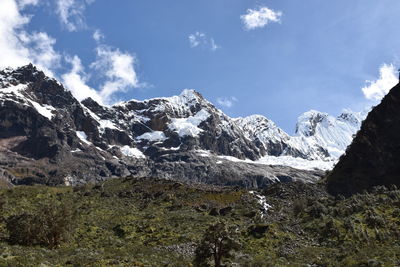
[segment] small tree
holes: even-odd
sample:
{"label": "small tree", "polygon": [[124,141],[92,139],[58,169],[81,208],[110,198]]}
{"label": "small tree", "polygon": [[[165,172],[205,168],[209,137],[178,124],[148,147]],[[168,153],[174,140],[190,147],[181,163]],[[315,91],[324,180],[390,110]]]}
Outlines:
{"label": "small tree", "polygon": [[229,258],[233,257],[232,252],[240,248],[240,243],[235,239],[233,230],[228,230],[227,226],[223,222],[219,222],[209,227],[204,234],[203,238],[199,244],[195,252],[195,256],[194,263],[195,266],[209,266],[209,261],[211,257],[214,261],[214,266],[219,267],[221,266],[223,258]]}

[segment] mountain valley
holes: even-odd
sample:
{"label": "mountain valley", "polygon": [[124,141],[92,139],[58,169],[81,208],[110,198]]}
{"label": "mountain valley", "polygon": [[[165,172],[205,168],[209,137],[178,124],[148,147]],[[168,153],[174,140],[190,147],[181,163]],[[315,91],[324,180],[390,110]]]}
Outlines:
{"label": "mountain valley", "polygon": [[31,64],[20,68],[0,70],[0,266],[400,266],[400,260],[400,177],[397,163],[400,159],[398,134],[400,108],[399,85],[395,86],[377,107],[368,114],[346,111],[336,118],[318,111],[309,111],[299,117],[294,136],[289,135],[264,116],[256,115],[243,118],[230,118],[194,90],[184,90],[181,95],[140,101],[133,100],[106,107],[89,98],[80,102],[56,80],[46,76]]}

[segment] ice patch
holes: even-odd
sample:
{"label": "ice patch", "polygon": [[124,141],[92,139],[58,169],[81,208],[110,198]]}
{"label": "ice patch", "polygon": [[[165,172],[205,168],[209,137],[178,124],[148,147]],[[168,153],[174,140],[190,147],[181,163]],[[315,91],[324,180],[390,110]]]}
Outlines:
{"label": "ice patch", "polygon": [[101,128],[117,129],[118,129],[118,128],[114,123],[109,120],[101,120],[97,121],[99,122]]}
{"label": "ice patch", "polygon": [[249,193],[254,195],[256,198],[258,203],[260,204],[261,208],[261,218],[264,218],[267,214],[268,211],[272,206],[267,203],[266,201],[266,197],[256,193],[255,191],[249,191]]}
{"label": "ice patch", "polygon": [[120,148],[122,154],[123,154],[128,157],[143,158],[145,158],[145,156],[139,149],[130,147],[126,145]]}
{"label": "ice patch", "polygon": [[155,131],[151,132],[148,132],[141,135],[136,138],[138,140],[147,140],[151,142],[162,141],[166,140],[167,138],[163,132],[161,131]]}
{"label": "ice patch", "polygon": [[255,163],[276,166],[276,165],[283,166],[287,166],[298,169],[305,170],[329,170],[333,169],[334,165],[336,164],[337,160],[326,161],[320,160],[307,160],[302,158],[287,156],[277,156],[279,157],[271,156],[266,156],[254,162]]}
{"label": "ice patch", "polygon": [[196,154],[197,152],[199,156],[203,157],[207,157],[211,156],[211,152],[206,150],[195,150]]}
{"label": "ice patch", "polygon": [[50,120],[52,119],[54,115],[53,115],[52,111],[56,110],[55,109],[54,107],[47,105],[43,105],[43,106],[36,102],[32,101],[30,101],[34,108],[43,116],[49,119]]}
{"label": "ice patch", "polygon": [[201,124],[201,123],[207,119],[210,115],[204,108],[194,115],[187,118],[176,118],[172,119],[172,121],[168,126],[172,131],[176,131],[180,137],[188,136],[195,137],[199,135],[203,130],[197,127]]}
{"label": "ice patch", "polygon": [[89,145],[92,144],[87,140],[87,136],[85,132],[81,131],[76,131],[76,134],[79,139],[83,142]]}

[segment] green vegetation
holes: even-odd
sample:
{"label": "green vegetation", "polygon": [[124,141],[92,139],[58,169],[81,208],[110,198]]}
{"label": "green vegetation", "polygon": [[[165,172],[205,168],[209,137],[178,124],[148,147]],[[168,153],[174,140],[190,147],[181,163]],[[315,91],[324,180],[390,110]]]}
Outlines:
{"label": "green vegetation", "polygon": [[236,264],[244,266],[400,266],[400,189],[377,187],[373,192],[355,195],[350,198],[333,198],[326,194],[322,185],[286,184],[276,185],[262,192],[272,207],[265,216],[261,216],[260,207],[255,196],[242,189],[205,186],[191,186],[172,181],[127,178],[110,180],[101,184],[76,187],[56,187],[34,186],[0,190],[0,266],[112,266],[195,266],[200,264],[195,257],[205,250],[213,266],[213,254],[204,249],[210,244],[212,237],[221,234],[229,237],[228,252],[220,257],[226,266]]}

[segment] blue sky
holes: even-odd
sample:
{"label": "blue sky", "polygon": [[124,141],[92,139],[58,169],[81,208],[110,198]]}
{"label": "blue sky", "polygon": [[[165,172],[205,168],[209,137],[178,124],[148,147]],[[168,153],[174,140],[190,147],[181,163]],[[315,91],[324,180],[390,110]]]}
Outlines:
{"label": "blue sky", "polygon": [[185,88],[195,89],[232,117],[261,114],[271,119],[289,133],[293,132],[297,117],[303,112],[314,109],[338,115],[344,107],[359,111],[375,103],[396,81],[395,67],[400,63],[400,44],[398,16],[400,9],[400,0],[341,0],[331,1],[309,0],[298,1],[282,0],[257,1],[249,0],[122,0],[118,1],[92,0],[0,0],[0,52],[0,66],[15,66],[30,61],[35,63],[60,80],[80,98],[95,95],[102,101],[109,104],[119,100],[140,99],[178,94]]}

